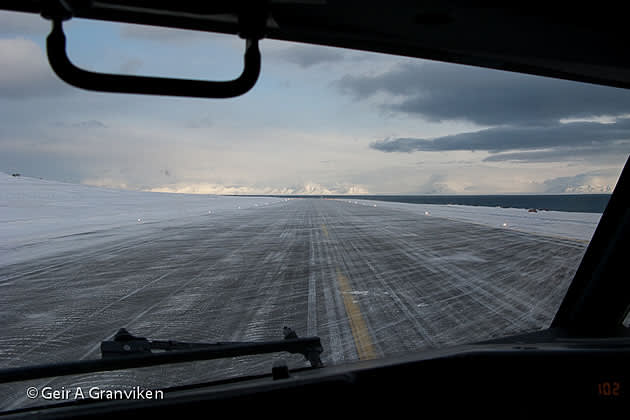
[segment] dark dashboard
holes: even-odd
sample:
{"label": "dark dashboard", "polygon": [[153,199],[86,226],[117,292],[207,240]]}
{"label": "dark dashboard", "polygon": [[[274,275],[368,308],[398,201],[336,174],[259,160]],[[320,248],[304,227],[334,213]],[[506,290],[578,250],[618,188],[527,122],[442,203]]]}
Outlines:
{"label": "dark dashboard", "polygon": [[163,398],[156,400],[86,400],[38,409],[23,409],[5,414],[6,418],[132,418],[192,416],[212,417],[221,415],[268,414],[283,417],[348,414],[355,415],[373,415],[377,412],[396,416],[457,415],[510,418],[587,417],[607,414],[622,415],[628,407],[630,339],[577,339],[558,338],[538,343],[529,340],[518,340],[512,343],[467,345],[446,350],[436,350],[371,361],[364,361],[316,369],[310,368],[290,372],[288,378],[274,378],[271,374],[204,384],[191,385],[164,390]]}

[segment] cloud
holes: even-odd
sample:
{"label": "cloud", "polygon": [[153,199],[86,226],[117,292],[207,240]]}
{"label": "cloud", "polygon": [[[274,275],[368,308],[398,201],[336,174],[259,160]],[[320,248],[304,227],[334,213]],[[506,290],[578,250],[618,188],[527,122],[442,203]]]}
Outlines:
{"label": "cloud", "polygon": [[102,122],[98,120],[86,120],[84,121],[80,121],[69,123],[58,121],[51,124],[55,127],[66,128],[81,128],[88,129],[103,128],[107,128],[107,125]]}
{"label": "cloud", "polygon": [[145,64],[142,60],[135,58],[131,58],[122,63],[119,68],[120,72],[127,74],[132,74],[137,73],[140,68]]}
{"label": "cloud", "polygon": [[346,75],[335,83],[340,91],[361,100],[384,93],[385,99],[379,97],[380,106],[389,111],[420,116],[430,121],[463,120],[486,126],[505,125],[546,125],[564,118],[589,118],[597,116],[627,114],[630,110],[630,93],[624,90],[593,85],[473,67],[433,62],[403,63],[377,75]]}
{"label": "cloud", "polygon": [[587,173],[583,173],[572,176],[559,177],[546,180],[543,184],[545,193],[612,193],[619,175],[618,171],[614,170],[601,170],[599,171],[592,171]]}
{"label": "cloud", "polygon": [[15,148],[5,147],[0,141],[0,170],[10,173],[18,172],[26,176],[41,177],[69,182],[79,182],[81,179],[79,166],[74,158],[38,150],[35,148],[29,147],[22,150],[15,150]]}
{"label": "cloud", "polygon": [[38,96],[46,96],[58,94],[69,90],[52,72],[42,51],[38,45],[32,41],[20,38],[13,39],[0,39],[0,93],[0,97],[15,99],[19,99]]}
{"label": "cloud", "polygon": [[602,160],[602,156],[617,161],[630,153],[630,119],[625,118],[630,112],[630,93],[624,90],[593,85],[473,67],[434,62],[408,63],[397,64],[378,74],[356,74],[346,75],[337,81],[336,85],[341,92],[361,101],[369,99],[388,112],[414,116],[433,122],[466,121],[487,128],[431,138],[409,136],[389,138],[371,143],[370,148],[379,151],[408,153],[417,152],[483,151],[492,155],[485,157],[484,162],[544,162]]}
{"label": "cloud", "polygon": [[519,152],[494,154],[483,159],[484,162],[556,162],[577,161],[594,163],[596,161],[603,163],[609,164],[614,162],[623,165],[630,152],[630,142],[620,142],[608,146],[604,148],[596,146],[574,147],[567,147],[555,148],[550,150],[528,151]]}
{"label": "cloud", "polygon": [[90,178],[82,179],[81,182],[83,184],[97,187],[126,190],[127,189],[133,189],[127,183],[111,178],[106,177],[104,178]]}
{"label": "cloud", "polygon": [[[439,137],[434,139],[410,138],[396,138],[373,142],[369,147],[384,152],[403,152],[410,153],[416,151],[432,152],[441,151],[486,151],[494,154],[501,152],[517,150],[531,150],[548,149],[547,152],[541,151],[520,156],[539,159],[546,157],[558,157],[562,152],[571,153],[570,148],[577,148],[578,153],[583,155],[587,152],[594,154],[613,148],[630,151],[630,119],[622,118],[611,124],[605,124],[593,122],[558,123],[546,126],[518,126],[496,127],[483,130]],[[491,161],[506,160],[513,160],[519,156],[511,153],[508,159],[502,159],[501,155],[486,158]]]}
{"label": "cloud", "polygon": [[291,46],[270,52],[271,55],[282,59],[291,63],[296,64],[303,68],[306,68],[325,63],[338,62],[345,59],[345,54],[340,50],[327,47],[304,45],[293,45]]}
{"label": "cloud", "polygon": [[186,124],[186,127],[191,128],[197,129],[202,128],[208,128],[213,127],[214,123],[213,117],[209,115],[205,115],[194,119],[189,120]]}
{"label": "cloud", "polygon": [[90,129],[99,128],[107,128],[107,127],[103,122],[96,120],[88,120],[86,121],[82,121],[75,123],[72,124],[73,127],[78,128],[86,128]]}
{"label": "cloud", "polygon": [[165,185],[148,189],[148,191],[159,192],[197,194],[241,195],[255,194],[276,195],[360,195],[369,193],[365,186],[346,183],[339,183],[327,186],[312,182],[305,182],[304,184],[285,187],[256,186],[244,185],[227,185],[215,183],[181,183]]}
{"label": "cloud", "polygon": [[324,186],[313,182],[308,182],[301,185],[294,186],[283,189],[288,192],[284,194],[311,195],[342,195],[340,194],[357,195],[368,194],[369,192],[365,186],[361,185],[346,183],[336,183],[332,185],[328,185]]}
{"label": "cloud", "polygon": [[51,27],[51,23],[40,16],[36,14],[0,11],[0,35],[23,36],[39,36],[49,34]]}
{"label": "cloud", "polygon": [[452,194],[456,192],[449,186],[447,181],[447,177],[443,175],[439,174],[432,174],[426,182],[418,187],[417,193],[422,194]]}

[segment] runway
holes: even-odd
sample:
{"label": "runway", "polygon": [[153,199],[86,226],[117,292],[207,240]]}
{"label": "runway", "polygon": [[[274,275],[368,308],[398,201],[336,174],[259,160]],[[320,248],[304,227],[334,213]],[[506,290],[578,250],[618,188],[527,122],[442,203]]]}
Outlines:
{"label": "runway", "polygon": [[[293,328],[299,336],[320,336],[324,349],[322,360],[327,365],[476,341],[544,328],[550,324],[586,248],[585,242],[542,236],[337,200],[298,199],[217,215],[199,216],[178,224],[160,223],[148,225],[133,238],[90,245],[89,234],[76,240],[87,240],[80,252],[65,252],[45,258],[0,267],[0,320],[4,326],[0,344],[0,368],[85,359],[100,358],[99,342],[110,338],[120,328],[151,339],[206,342],[281,339],[284,325]],[[178,385],[246,374],[270,372],[273,361],[283,357],[293,367],[307,366],[300,356],[280,354],[69,377],[0,386],[0,408],[5,409],[41,401],[27,401],[23,392],[29,384],[72,387],[94,384],[104,387],[141,386],[146,388]]]}

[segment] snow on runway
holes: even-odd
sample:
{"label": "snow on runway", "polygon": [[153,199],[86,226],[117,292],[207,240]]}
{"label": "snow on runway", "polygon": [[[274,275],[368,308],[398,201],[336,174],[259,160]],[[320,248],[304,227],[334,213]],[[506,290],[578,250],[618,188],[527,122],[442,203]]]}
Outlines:
{"label": "snow on runway", "polygon": [[147,225],[167,223],[171,226],[186,222],[188,218],[203,215],[208,217],[253,207],[262,207],[286,200],[269,197],[231,197],[211,195],[175,194],[117,190],[24,177],[14,177],[0,172],[0,260],[0,264],[4,264],[46,256],[64,251],[74,252],[88,245],[136,237],[148,231]]}
{"label": "snow on runway", "polygon": [[[100,357],[99,344],[123,326],[134,334],[150,338],[202,342],[281,339],[284,325],[293,328],[300,336],[317,335],[323,340],[325,365],[475,341],[548,327],[584,252],[585,241],[538,235],[440,217],[426,217],[423,212],[383,206],[359,205],[342,200],[297,199],[260,206],[251,205],[212,215],[190,215],[176,223],[156,220],[154,224],[136,225],[130,234],[118,235],[57,253],[41,253],[39,257],[0,264],[0,319],[4,327],[0,343],[0,364],[2,368]],[[270,372],[273,361],[283,357],[292,367],[307,366],[300,356],[278,354],[44,380],[0,386],[0,407],[5,409],[28,403],[22,391],[32,383],[70,387],[79,385],[161,387],[245,374]]]}

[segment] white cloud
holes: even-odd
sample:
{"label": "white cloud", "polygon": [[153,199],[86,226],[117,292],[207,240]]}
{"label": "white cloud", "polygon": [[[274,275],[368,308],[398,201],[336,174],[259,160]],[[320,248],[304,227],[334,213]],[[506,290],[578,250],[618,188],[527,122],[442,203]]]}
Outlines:
{"label": "white cloud", "polygon": [[[365,186],[346,183],[337,184],[330,186],[326,186],[313,182],[307,182],[301,185],[286,187],[271,187],[267,186],[263,187],[234,185],[224,185],[213,183],[185,183],[171,184],[147,189],[148,191],[155,192],[181,193],[192,194],[233,194],[242,195],[253,194],[276,195],[335,195],[348,194],[357,195],[369,193]],[[92,183],[89,185],[110,186],[116,186],[117,184]],[[108,182],[112,180],[105,180]]]}
{"label": "white cloud", "polygon": [[601,170],[578,174],[571,176],[558,177],[546,180],[543,183],[546,193],[612,193],[619,175],[618,170]]}
{"label": "white cloud", "polygon": [[125,190],[130,188],[125,182],[121,182],[112,178],[88,178],[83,180],[82,179],[82,184],[98,187],[118,189],[122,189]]}
{"label": "white cloud", "polygon": [[44,96],[63,92],[66,87],[56,77],[52,72],[41,48],[33,41],[21,38],[0,39],[0,69],[0,96],[15,99],[37,96]]}

